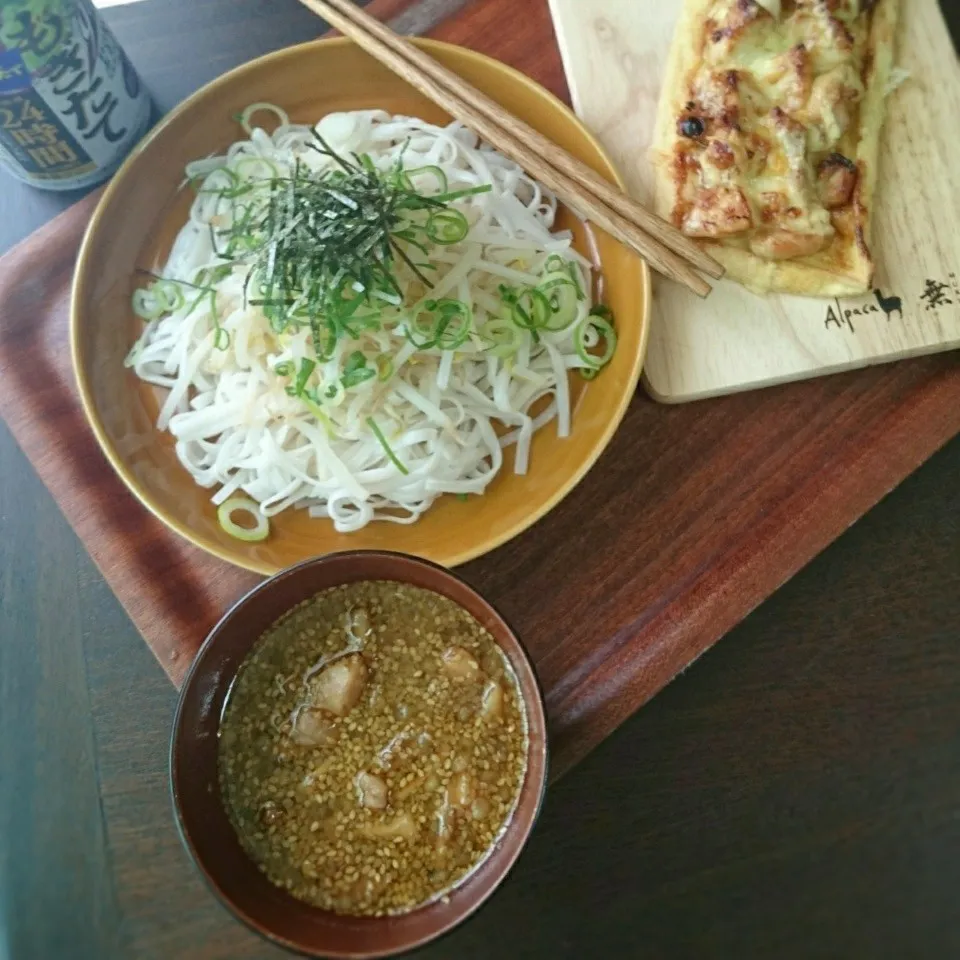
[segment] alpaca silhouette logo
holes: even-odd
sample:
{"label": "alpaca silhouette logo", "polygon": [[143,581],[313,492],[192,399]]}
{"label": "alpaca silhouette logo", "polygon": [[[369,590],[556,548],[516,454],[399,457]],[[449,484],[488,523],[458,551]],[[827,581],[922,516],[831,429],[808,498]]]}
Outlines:
{"label": "alpaca silhouette logo", "polygon": [[889,322],[893,313],[899,314],[900,319],[903,319],[902,301],[900,297],[896,296],[884,296],[880,289],[874,289],[873,293],[877,303]]}
{"label": "alpaca silhouette logo", "polygon": [[894,295],[885,295],[878,287],[872,290],[874,300],[846,301],[842,303],[837,297],[828,304],[824,324],[825,328],[835,327],[841,330],[845,329],[851,333],[856,333],[854,322],[871,314],[878,315],[883,313],[888,323],[894,314],[903,320],[903,306],[901,297]]}

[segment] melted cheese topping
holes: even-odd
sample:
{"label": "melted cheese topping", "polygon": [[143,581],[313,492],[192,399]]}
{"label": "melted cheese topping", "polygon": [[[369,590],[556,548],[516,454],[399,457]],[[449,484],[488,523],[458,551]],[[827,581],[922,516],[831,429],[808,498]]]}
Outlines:
{"label": "melted cheese topping", "polygon": [[870,15],[861,0],[715,0],[706,14],[701,61],[690,80],[685,114],[677,119],[681,137],[675,174],[679,187],[674,219],[688,234],[750,249],[754,254],[773,260],[812,255],[827,246],[837,232],[835,225],[848,218],[858,170],[850,159],[856,152],[858,106],[864,91],[862,79]]}

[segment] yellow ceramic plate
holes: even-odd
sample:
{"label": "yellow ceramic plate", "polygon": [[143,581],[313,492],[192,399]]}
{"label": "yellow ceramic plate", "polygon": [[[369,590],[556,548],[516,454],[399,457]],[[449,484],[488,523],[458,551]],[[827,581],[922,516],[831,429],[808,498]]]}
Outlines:
{"label": "yellow ceramic plate", "polygon": [[[449,118],[438,108],[348,41],[334,38],[297,46],[260,58],[217,79],[180,105],[154,130],[118,172],[100,202],[81,247],[72,295],[71,338],[74,366],[85,411],[104,452],[125,483],[144,505],[174,530],[212,555],[267,575],[308,557],[342,549],[370,548],[408,552],[453,567],[503,544],[542,517],[578,483],[610,440],[636,388],[647,339],[650,291],[647,266],[605,235],[597,235],[606,299],[614,313],[620,342],[612,363],[587,387],[577,376],[570,381],[577,394],[570,438],[558,439],[552,424],[535,435],[528,475],[519,478],[512,472],[512,453],[484,496],[463,501],[444,496],[413,526],[374,522],[355,534],[337,534],[330,523],[291,509],[272,519],[269,539],[255,544],[240,542],[221,530],[207,490],[198,487],[178,462],[170,436],[155,429],[159,395],[123,367],[123,360],[142,327],[129,306],[139,269],[162,265],[174,236],[186,219],[191,194],[181,187],[186,162],[224,149],[242,134],[233,117],[251,102],[270,101],[283,107],[295,122],[314,122],[331,111],[378,108],[442,123]],[[613,181],[623,184],[602,148],[562,103],[522,74],[494,60],[459,47],[431,41],[417,41],[423,49]],[[558,226],[577,228],[579,249],[587,251],[584,229],[566,212]]]}

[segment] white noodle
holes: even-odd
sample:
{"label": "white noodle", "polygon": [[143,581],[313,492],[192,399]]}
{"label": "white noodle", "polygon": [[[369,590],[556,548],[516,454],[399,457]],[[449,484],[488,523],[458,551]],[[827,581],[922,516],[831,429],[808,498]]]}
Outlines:
{"label": "white noodle", "polygon": [[[312,517],[329,517],[339,532],[357,531],[373,520],[411,524],[443,494],[482,494],[503,466],[503,448],[515,444],[515,472],[527,472],[533,434],[555,418],[559,437],[566,437],[572,428],[568,371],[586,365],[576,352],[574,331],[590,310],[590,263],[572,248],[570,232],[552,234],[557,199],[515,165],[456,123],[442,129],[417,119],[369,111],[328,115],[315,127],[337,153],[369,155],[380,172],[389,172],[400,159],[406,171],[439,166],[449,192],[490,184],[492,191],[452,201],[472,227],[461,243],[435,246],[425,255],[435,287],[427,289],[406,266],[393,264],[404,298],[377,293],[383,326],[337,342],[332,358],[317,363],[312,382],[323,396],[323,419],[300,398],[288,394],[275,366],[317,357],[307,328],[275,333],[260,307],[244,303],[248,265],[218,257],[211,237],[242,213],[243,201],[232,204],[216,192],[240,183],[264,191],[273,177],[291,175],[297,165],[321,173],[335,162],[310,147],[313,132],[270,104],[255,104],[242,113],[247,138],[232,145],[225,154],[189,163],[186,177],[209,190],[197,194],[188,219],[174,243],[162,277],[183,282],[183,302],[172,312],[150,321],[125,362],[145,381],[169,389],[157,425],[175,436],[177,456],[199,485],[215,489],[211,499],[218,505],[240,490],[258,502],[265,517],[292,507],[305,508]],[[583,293],[576,324],[538,336],[518,327],[519,344],[509,358],[492,352],[483,335],[484,324],[510,317],[499,288],[504,283],[537,286],[552,255],[574,266]],[[405,335],[428,300],[454,296],[469,306],[474,320],[469,338],[454,350],[417,348]],[[345,360],[358,350],[370,357],[391,356],[394,367],[386,383],[374,378],[345,389],[340,380]],[[215,266],[223,268],[213,295],[198,297],[191,286]],[[427,172],[414,176],[415,190],[439,193],[436,176]],[[406,472],[401,471],[369,425],[372,419]],[[152,311],[160,293],[139,291],[140,304]],[[273,119],[280,122],[271,135],[255,123]]]}

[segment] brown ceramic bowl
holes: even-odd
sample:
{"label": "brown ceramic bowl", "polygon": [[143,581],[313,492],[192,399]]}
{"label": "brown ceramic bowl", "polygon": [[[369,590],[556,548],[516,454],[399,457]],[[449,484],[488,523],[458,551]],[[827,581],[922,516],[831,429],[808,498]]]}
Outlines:
{"label": "brown ceramic bowl", "polygon": [[[182,188],[185,162],[223,150],[240,135],[234,116],[252,102],[268,101],[284,107],[295,122],[314,122],[331,111],[378,108],[442,123],[449,119],[444,112],[347,39],[326,39],[285,49],[250,62],[211,82],[172,111],[135,150],[103,193],[79,253],[71,306],[71,346],[81,401],[90,424],[108,460],[135,496],[171,529],[221,559],[268,576],[311,556],[358,548],[407,552],[453,567],[497,547],[535,523],[575,487],[609,443],[635,392],[648,337],[650,310],[649,269],[640,259],[600,230],[594,234],[604,282],[604,299],[616,317],[618,347],[602,375],[589,383],[571,376],[572,436],[560,440],[552,425],[533,437],[530,469],[524,476],[513,473],[513,447],[505,450],[505,465],[484,494],[460,503],[453,495],[441,498],[414,524],[372,523],[356,533],[337,533],[327,518],[311,518],[306,510],[287,509],[272,518],[269,538],[253,543],[236,540],[221,527],[209,490],[197,485],[178,460],[172,435],[155,428],[164,392],[140,381],[122,362],[144,326],[131,310],[131,293],[144,280],[138,269],[162,269],[175,235],[187,218],[191,192]],[[479,53],[436,41],[416,40],[419,47],[619,186],[624,185],[602,147],[565,105],[524,75]],[[561,210],[556,229],[573,229],[579,250],[590,257],[592,240],[572,212]]]}
{"label": "brown ceramic bowl", "polygon": [[[547,737],[543,698],[531,662],[518,638],[496,610],[467,584],[443,567],[403,554],[374,551],[357,551],[329,555],[300,563],[267,580],[237,603],[206,638],[184,683],[176,714],[171,749],[171,787],[177,823],[185,846],[211,888],[236,915],[257,932],[280,945],[311,956],[334,958],[372,958],[389,956],[418,947],[453,929],[486,901],[512,868],[533,828],[545,790],[547,769]],[[392,580],[428,589],[455,601],[488,629],[512,664],[527,711],[529,731],[528,767],[516,810],[500,842],[477,870],[443,902],[438,901],[402,916],[379,918],[338,915],[301,902],[269,882],[244,852],[223,806],[217,773],[218,729],[225,702],[240,665],[265,630],[295,605],[330,587],[365,580]]]}

